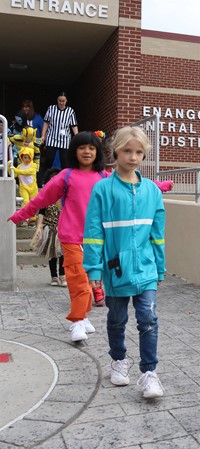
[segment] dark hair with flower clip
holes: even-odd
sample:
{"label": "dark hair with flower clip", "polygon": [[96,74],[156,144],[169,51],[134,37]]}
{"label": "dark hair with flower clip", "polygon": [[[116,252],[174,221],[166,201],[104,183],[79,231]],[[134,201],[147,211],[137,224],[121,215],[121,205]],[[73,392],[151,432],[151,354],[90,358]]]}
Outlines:
{"label": "dark hair with flower clip", "polygon": [[95,134],[95,133],[88,131],[82,131],[84,132],[80,132],[74,136],[73,137],[70,143],[69,148],[67,152],[67,163],[69,168],[79,168],[79,164],[76,153],[77,153],[77,148],[82,145],[85,145],[90,144],[95,146],[96,148],[96,158],[93,164],[93,170],[98,172],[103,170],[105,165],[104,162],[104,158],[103,145],[100,138],[99,138]]}

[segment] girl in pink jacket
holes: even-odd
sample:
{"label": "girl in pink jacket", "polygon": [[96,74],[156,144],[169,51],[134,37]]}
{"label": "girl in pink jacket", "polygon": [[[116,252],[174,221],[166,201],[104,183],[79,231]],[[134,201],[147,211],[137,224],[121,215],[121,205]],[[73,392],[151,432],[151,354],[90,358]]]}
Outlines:
{"label": "girl in pink jacket", "polygon": [[83,253],[82,247],[84,226],[86,211],[92,188],[94,184],[110,174],[103,170],[104,166],[103,148],[99,138],[93,132],[79,132],[72,140],[68,152],[68,165],[70,168],[62,170],[59,174],[53,177],[40,191],[36,197],[32,200],[23,208],[12,215],[9,219],[16,224],[23,220],[34,215],[38,210],[56,202],[58,199],[63,198],[63,207],[60,214],[58,224],[58,236],[62,246],[64,257],[64,267],[71,303],[71,309],[66,318],[72,322],[70,329],[72,341],[86,340],[88,333],[95,332],[95,329],[87,317],[87,313],[92,309],[92,289],[89,283],[87,275],[82,265]]}

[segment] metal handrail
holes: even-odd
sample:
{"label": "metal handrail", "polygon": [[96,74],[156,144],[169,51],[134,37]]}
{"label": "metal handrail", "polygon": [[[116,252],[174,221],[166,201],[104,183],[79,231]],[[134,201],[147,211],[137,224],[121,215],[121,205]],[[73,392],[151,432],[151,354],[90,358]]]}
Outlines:
{"label": "metal handrail", "polygon": [[[8,152],[9,162],[11,163],[11,167],[13,166],[13,156],[12,145],[9,145],[8,148]],[[10,175],[13,180],[14,178],[14,170],[11,168],[10,169]]]}
{"label": "metal handrail", "polygon": [[172,195],[194,195],[195,201],[196,203],[200,203],[200,167],[192,167],[190,168],[175,169],[169,170],[164,170],[157,172],[157,176],[159,180],[163,180],[170,179],[173,181],[173,187],[172,191],[165,193]]}
{"label": "metal handrail", "polygon": [[0,164],[0,168],[4,169],[3,170],[3,177],[7,177],[8,176],[7,159],[7,141],[8,127],[8,123],[6,117],[2,115],[0,115],[0,120],[3,124],[3,131],[2,135],[3,139],[2,140],[3,158],[3,164]]}
{"label": "metal handrail", "polygon": [[[8,131],[8,123],[6,118],[2,115],[0,115],[0,120],[3,124],[3,133],[2,140],[3,158],[3,162],[4,163],[0,164],[0,170],[2,167],[3,171],[3,177],[8,177],[8,158],[12,167],[13,163],[13,157],[12,146],[10,143],[8,146],[8,137],[7,139]],[[10,176],[13,180],[14,178],[14,171],[11,167],[10,174]]]}
{"label": "metal handrail", "polygon": [[131,126],[141,126],[147,135],[148,139],[150,143],[150,148],[147,153],[145,161],[142,164],[140,168],[142,174],[146,177],[156,179],[157,176],[156,173],[159,172],[160,145],[159,143],[160,139],[159,122],[159,114],[154,114],[154,115],[146,117],[138,121],[131,124]]}
{"label": "metal handrail", "polygon": [[[150,143],[150,148],[146,156],[145,160],[140,168],[142,174],[146,177],[152,179],[156,179],[156,174],[159,170],[159,114],[155,114],[144,118],[136,122],[130,123],[126,125],[133,127],[136,126],[141,126],[141,127],[147,135],[148,139]],[[112,143],[116,130],[115,130],[111,136],[107,138],[104,143],[105,145],[105,151],[106,167],[111,168],[115,166],[116,162],[113,157],[113,152]]]}

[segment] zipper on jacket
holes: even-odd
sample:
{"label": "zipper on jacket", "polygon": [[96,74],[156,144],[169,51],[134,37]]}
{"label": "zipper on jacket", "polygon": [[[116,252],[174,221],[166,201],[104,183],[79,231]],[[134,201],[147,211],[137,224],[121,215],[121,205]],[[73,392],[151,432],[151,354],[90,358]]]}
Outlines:
{"label": "zipper on jacket", "polygon": [[[133,226],[133,265],[134,273],[136,273],[137,267],[137,262],[136,239],[136,228],[137,227]],[[134,185],[132,186],[133,198],[133,219],[137,218],[136,217],[136,189]]]}

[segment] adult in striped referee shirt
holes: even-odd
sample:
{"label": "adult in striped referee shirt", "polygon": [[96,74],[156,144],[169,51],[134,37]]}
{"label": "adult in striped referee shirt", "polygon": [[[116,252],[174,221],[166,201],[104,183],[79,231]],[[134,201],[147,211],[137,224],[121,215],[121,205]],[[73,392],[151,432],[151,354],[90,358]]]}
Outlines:
{"label": "adult in striped referee shirt", "polygon": [[66,93],[62,91],[59,94],[57,98],[57,104],[49,106],[46,112],[44,119],[44,123],[41,136],[42,142],[43,144],[45,142],[46,149],[45,154],[44,171],[52,167],[54,161],[55,155],[57,150],[59,150],[61,168],[67,168],[67,152],[71,139],[71,129],[74,135],[78,133],[78,129],[76,116],[74,111],[71,107],[67,106],[67,101],[68,101]]}

